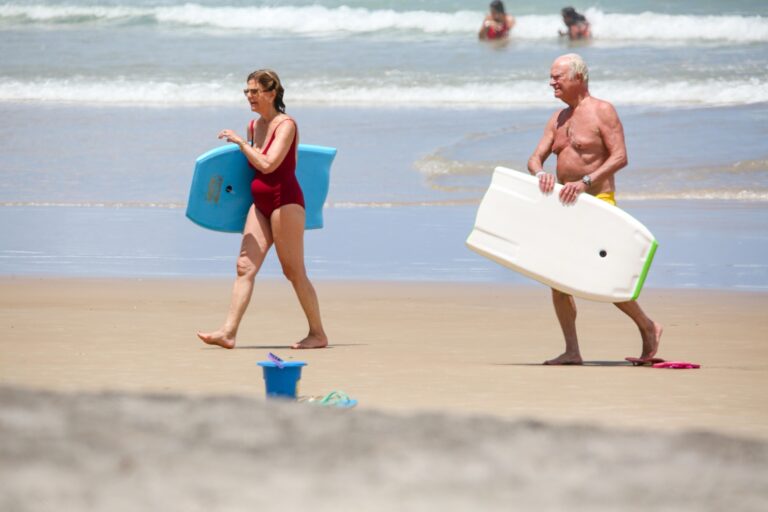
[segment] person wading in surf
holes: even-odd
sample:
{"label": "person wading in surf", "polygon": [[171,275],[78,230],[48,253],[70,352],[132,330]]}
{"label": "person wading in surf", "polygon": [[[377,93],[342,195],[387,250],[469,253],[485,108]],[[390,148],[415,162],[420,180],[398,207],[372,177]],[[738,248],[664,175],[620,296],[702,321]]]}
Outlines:
{"label": "person wading in surf", "polygon": [[567,36],[571,40],[581,40],[591,38],[591,34],[590,25],[585,16],[579,13],[572,7],[566,7],[561,10],[563,21],[567,28],[567,31],[558,31],[561,37]]}
{"label": "person wading in surf", "polygon": [[[550,85],[554,90],[554,96],[569,106],[553,114],[547,124],[542,137],[528,162],[528,172],[538,177],[540,190],[546,194],[553,192],[556,179],[563,186],[558,198],[565,204],[575,203],[579,194],[587,192],[615,206],[615,173],[628,164],[623,128],[616,111],[610,103],[591,96],[588,89],[588,66],[578,54],[568,54],[557,58],[551,66]],[[565,339],[565,353],[544,363],[550,365],[578,365],[583,363],[579,347],[576,329],[577,308],[574,299],[571,295],[552,289],[553,305]],[[647,316],[635,300],[614,304],[632,319],[640,331],[642,341],[641,362],[651,362],[658,350],[663,328]],[[543,171],[544,162],[552,152],[557,155],[556,176]]]}
{"label": "person wading in surf", "polygon": [[489,8],[490,12],[485,18],[481,27],[478,33],[479,40],[502,40],[507,38],[515,23],[515,18],[505,13],[504,3],[500,0],[493,0],[490,4]]}

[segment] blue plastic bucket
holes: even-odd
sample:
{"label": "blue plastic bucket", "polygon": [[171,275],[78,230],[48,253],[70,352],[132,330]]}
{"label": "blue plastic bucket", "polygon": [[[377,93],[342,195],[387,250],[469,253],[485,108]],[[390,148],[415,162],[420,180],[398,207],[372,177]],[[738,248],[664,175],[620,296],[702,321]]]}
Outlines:
{"label": "blue plastic bucket", "polygon": [[279,398],[296,399],[298,390],[298,382],[301,377],[302,366],[306,366],[306,362],[297,361],[283,362],[281,368],[275,363],[271,361],[262,361],[257,364],[263,368],[263,376],[265,383],[267,398]]}

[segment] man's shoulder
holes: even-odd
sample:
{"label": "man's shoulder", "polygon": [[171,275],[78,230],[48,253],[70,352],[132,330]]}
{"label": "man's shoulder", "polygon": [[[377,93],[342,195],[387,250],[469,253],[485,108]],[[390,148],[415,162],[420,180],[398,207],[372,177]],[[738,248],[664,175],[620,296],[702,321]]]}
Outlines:
{"label": "man's shoulder", "polygon": [[618,120],[618,114],[612,103],[595,97],[591,97],[591,103],[590,108],[594,115],[596,115],[598,119],[604,122],[613,122]]}
{"label": "man's shoulder", "polygon": [[593,108],[599,113],[614,113],[617,111],[611,102],[604,100],[591,96],[591,99],[593,103]]}

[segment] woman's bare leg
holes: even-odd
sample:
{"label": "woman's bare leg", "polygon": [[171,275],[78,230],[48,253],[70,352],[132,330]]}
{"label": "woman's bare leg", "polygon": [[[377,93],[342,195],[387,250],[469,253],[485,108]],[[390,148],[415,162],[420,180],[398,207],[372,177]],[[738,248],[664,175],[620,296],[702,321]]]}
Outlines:
{"label": "woman's bare leg", "polygon": [[237,333],[240,323],[248,305],[253,291],[254,280],[272,243],[272,237],[271,228],[266,218],[252,205],[246,219],[240,253],[237,262],[237,275],[233,287],[229,311],[223,326],[219,330],[208,333],[197,332],[198,337],[207,344],[216,345],[229,349],[235,346]]}
{"label": "woman's bare leg", "polygon": [[292,345],[294,349],[322,348],[328,345],[328,339],[322,325],[319,304],[315,290],[307,276],[304,261],[304,235],[305,213],[301,206],[294,204],[289,204],[280,208],[273,213],[271,219],[275,248],[285,276],[291,282],[308,321],[309,327],[308,335],[302,340]]}

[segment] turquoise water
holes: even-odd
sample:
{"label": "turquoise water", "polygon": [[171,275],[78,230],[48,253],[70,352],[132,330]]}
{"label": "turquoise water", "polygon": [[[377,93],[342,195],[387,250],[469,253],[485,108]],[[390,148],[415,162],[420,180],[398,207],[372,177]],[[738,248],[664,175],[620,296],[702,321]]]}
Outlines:
{"label": "turquoise water", "polygon": [[[238,237],[206,232],[186,221],[183,214],[194,158],[219,143],[214,136],[222,128],[244,129],[251,115],[240,93],[245,75],[259,67],[277,68],[285,84],[288,109],[299,121],[302,142],[339,147],[327,208],[328,228],[307,235],[309,272],[327,278],[527,281],[470,253],[462,244],[494,165],[523,168],[550,114],[560,106],[547,86],[550,62],[561,53],[579,51],[590,65],[592,94],[615,103],[625,127],[630,163],[617,177],[620,204],[647,224],[662,243],[647,286],[768,289],[768,220],[768,1],[628,1],[573,4],[591,20],[596,38],[589,44],[573,46],[558,39],[560,2],[506,2],[517,23],[508,44],[480,44],[475,36],[488,2],[422,1],[114,1],[0,2],[0,260],[0,275],[230,275]],[[263,272],[275,276],[280,274],[273,260]]]}

